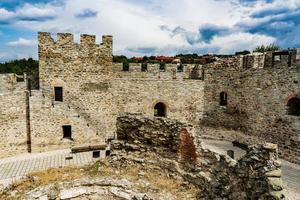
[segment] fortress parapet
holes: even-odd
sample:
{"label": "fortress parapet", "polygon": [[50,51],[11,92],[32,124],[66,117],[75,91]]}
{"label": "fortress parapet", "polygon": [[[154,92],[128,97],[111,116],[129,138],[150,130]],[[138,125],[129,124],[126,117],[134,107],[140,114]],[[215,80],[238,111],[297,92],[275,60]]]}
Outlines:
{"label": "fortress parapet", "polygon": [[39,32],[38,35],[38,40],[40,45],[56,45],[58,48],[58,46],[69,45],[76,45],[80,46],[87,45],[101,46],[105,47],[112,48],[113,42],[113,37],[110,35],[103,35],[102,38],[102,43],[100,44],[96,44],[96,37],[95,35],[91,35],[85,34],[80,35],[80,44],[75,43],[74,40],[74,35],[70,33],[57,33],[57,39],[56,41],[52,38],[51,33],[47,32]]}
{"label": "fortress parapet", "polygon": [[290,49],[286,50],[272,52],[256,53],[254,53],[248,55],[242,56],[242,66],[244,69],[251,68],[268,68],[275,67],[273,68],[284,67],[300,67],[300,49]]}
{"label": "fortress parapet", "polygon": [[84,34],[80,35],[80,43],[76,43],[74,40],[74,35],[70,33],[57,33],[57,40],[53,39],[50,33],[46,32],[38,32],[39,75],[42,89],[45,86],[50,84],[50,78],[54,79],[55,77],[68,76],[74,77],[84,73],[86,74],[93,73],[102,73],[110,68],[111,68],[113,60],[113,40],[112,36],[102,36],[102,43],[98,44],[96,42],[96,36]]}
{"label": "fortress parapet", "polygon": [[119,63],[113,63],[113,71],[118,74],[122,77],[141,78],[154,78],[154,77],[162,79],[187,79],[202,80],[203,76],[204,70],[202,65],[194,64],[166,64],[162,65],[158,63],[131,63],[127,64]]}

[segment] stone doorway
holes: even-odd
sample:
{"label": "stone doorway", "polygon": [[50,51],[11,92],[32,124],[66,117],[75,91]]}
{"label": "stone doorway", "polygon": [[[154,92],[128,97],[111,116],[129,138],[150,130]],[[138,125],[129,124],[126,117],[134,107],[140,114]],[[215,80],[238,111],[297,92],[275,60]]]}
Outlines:
{"label": "stone doorway", "polygon": [[154,108],[154,116],[159,117],[166,117],[166,106],[165,104],[160,102],[161,103],[157,103]]}

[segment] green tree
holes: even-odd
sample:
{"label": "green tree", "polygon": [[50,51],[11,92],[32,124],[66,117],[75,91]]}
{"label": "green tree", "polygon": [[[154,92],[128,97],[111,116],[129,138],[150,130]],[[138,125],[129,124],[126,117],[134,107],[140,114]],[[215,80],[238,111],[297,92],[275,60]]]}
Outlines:
{"label": "green tree", "polygon": [[252,53],[250,51],[246,50],[243,51],[235,52],[236,57],[238,55],[246,55]]}
{"label": "green tree", "polygon": [[277,45],[273,43],[274,44],[265,45],[267,46],[263,45],[258,46],[252,51],[255,52],[260,52],[262,53],[270,51],[276,51],[280,50],[280,47]]}
{"label": "green tree", "polygon": [[27,59],[25,59],[15,60],[3,63],[0,63],[0,73],[14,73],[18,75],[22,75],[25,73],[27,74],[31,81],[32,88],[34,89],[38,89],[39,85],[39,76],[38,65],[39,67],[38,61],[34,60],[31,58]]}

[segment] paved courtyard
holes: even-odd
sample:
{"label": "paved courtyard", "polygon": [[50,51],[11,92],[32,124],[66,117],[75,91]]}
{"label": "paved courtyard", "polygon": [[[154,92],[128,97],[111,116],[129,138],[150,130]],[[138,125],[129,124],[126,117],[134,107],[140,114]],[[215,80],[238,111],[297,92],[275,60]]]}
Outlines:
{"label": "paved courtyard", "polygon": [[[13,157],[2,159],[0,161],[0,184],[6,186],[14,181],[19,179],[29,173],[35,171],[45,170],[51,168],[57,168],[67,166],[83,166],[91,163],[95,161],[100,158],[92,158],[92,152],[87,152],[72,154],[71,155],[70,150],[59,150],[61,151],[56,151],[40,153],[26,154],[21,155]],[[105,151],[100,151],[100,157],[105,157]]]}
{"label": "paved courtyard", "polygon": [[[282,164],[282,169],[283,181],[285,186],[287,190],[286,193],[287,199],[292,200],[300,200],[300,165],[298,165],[288,162],[284,160],[281,160]],[[203,142],[203,146],[221,154],[226,154],[227,150],[233,150],[235,155],[235,159],[238,159],[245,154],[245,151],[237,147],[234,147],[231,142],[226,141],[210,140],[202,140]]]}

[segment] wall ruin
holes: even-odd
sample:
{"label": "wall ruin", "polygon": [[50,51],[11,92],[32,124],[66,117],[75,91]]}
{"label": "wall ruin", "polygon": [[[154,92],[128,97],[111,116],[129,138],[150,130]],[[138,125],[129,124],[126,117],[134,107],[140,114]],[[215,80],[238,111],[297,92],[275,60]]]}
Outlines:
{"label": "wall ruin", "polygon": [[[220,155],[209,150],[201,148],[201,139],[195,134],[195,130],[189,125],[177,121],[164,118],[146,117],[139,115],[126,114],[118,118],[117,123],[117,140],[112,141],[112,156],[118,159],[131,159],[137,162],[148,163],[154,163],[161,168],[166,169],[183,177],[186,181],[197,185],[202,191],[198,199],[284,199],[280,168],[281,164],[278,160],[277,149],[277,145],[268,143],[261,145],[256,145],[249,147],[246,154],[240,160],[236,161],[225,155]],[[158,156],[153,159],[153,155]]]}

